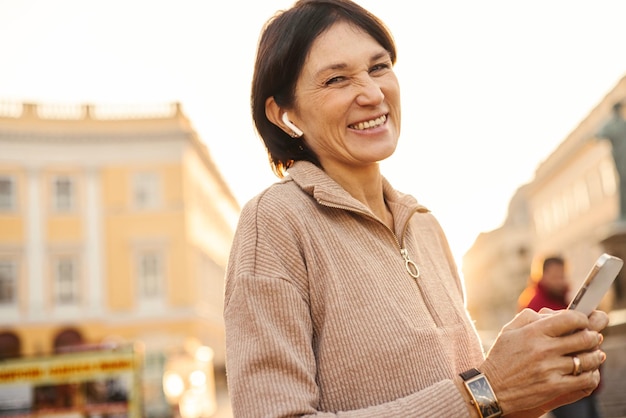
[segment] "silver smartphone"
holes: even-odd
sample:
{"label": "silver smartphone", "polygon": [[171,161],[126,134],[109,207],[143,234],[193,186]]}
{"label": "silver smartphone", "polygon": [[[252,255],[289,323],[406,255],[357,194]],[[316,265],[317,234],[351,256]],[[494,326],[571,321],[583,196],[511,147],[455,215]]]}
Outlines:
{"label": "silver smartphone", "polygon": [[567,309],[573,309],[589,315],[597,308],[600,302],[609,289],[612,283],[617,276],[623,265],[623,260],[617,257],[604,253],[598,259],[579,288],[575,296],[569,305]]}

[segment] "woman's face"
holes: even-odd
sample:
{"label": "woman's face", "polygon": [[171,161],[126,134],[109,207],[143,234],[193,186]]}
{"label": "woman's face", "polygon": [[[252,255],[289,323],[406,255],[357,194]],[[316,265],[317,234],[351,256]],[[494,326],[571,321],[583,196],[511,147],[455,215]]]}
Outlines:
{"label": "woman's face", "polygon": [[346,22],[337,22],[314,41],[296,85],[295,106],[289,113],[289,117],[304,133],[304,140],[316,154],[325,170],[349,170],[374,164],[390,156],[395,151],[400,131],[400,97],[399,86],[388,51],[361,29]]}

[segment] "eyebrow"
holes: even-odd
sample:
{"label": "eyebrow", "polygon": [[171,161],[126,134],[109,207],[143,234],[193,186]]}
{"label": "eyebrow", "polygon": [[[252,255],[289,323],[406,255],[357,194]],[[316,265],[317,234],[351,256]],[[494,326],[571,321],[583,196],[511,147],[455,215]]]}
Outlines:
{"label": "eyebrow", "polygon": [[[322,68],[315,73],[318,75],[330,70],[346,69],[349,65],[345,63],[335,63]],[[388,51],[384,50],[374,54],[370,58],[370,62],[377,61],[385,57],[391,58],[391,54]]]}

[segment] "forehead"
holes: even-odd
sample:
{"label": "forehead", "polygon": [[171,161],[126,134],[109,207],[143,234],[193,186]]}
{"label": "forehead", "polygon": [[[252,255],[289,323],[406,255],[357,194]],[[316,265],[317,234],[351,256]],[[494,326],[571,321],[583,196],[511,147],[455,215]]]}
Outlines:
{"label": "forehead", "polygon": [[305,62],[305,67],[314,67],[307,70],[312,71],[320,71],[328,66],[339,65],[347,65],[354,60],[362,60],[365,56],[368,60],[377,53],[384,52],[384,48],[370,35],[363,29],[353,24],[344,21],[340,21],[335,23],[319,35],[312,44],[309,53]]}

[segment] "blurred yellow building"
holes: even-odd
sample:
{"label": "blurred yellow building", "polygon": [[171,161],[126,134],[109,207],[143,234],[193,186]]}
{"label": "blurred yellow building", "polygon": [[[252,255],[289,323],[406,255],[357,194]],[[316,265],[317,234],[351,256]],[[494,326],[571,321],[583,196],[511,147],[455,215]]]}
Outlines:
{"label": "blurred yellow building", "polygon": [[112,106],[52,106],[16,103],[0,103],[0,358],[49,354],[69,345],[113,343],[140,344],[145,354],[145,375],[160,381],[168,354],[181,351],[191,342],[212,348],[216,367],[224,364],[224,335],[222,315],[224,270],[240,207],[179,104],[139,108]]}

